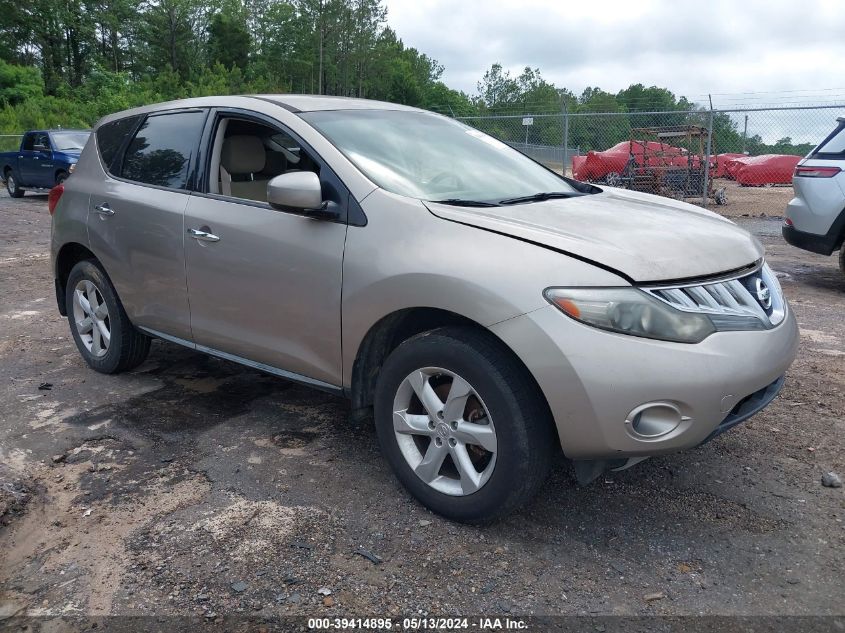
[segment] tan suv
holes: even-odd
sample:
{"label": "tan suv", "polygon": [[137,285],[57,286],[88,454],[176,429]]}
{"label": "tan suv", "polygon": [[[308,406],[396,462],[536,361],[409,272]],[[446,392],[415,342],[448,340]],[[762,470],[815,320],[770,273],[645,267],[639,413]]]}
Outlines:
{"label": "tan suv", "polygon": [[434,511],[460,521],[487,522],[517,507],[539,489],[560,446],[584,483],[608,468],[625,468],[647,457],[697,446],[757,412],[775,397],[797,349],[797,326],[756,240],[724,218],[682,202],[573,181],[560,176],[496,140],[451,119],[400,105],[342,98],[268,95],[192,99],[130,110],[106,117],[97,125],[71,178],[51,193],[52,251],[58,303],[84,359],[96,371],[111,373],[136,367],[147,355],[151,336],[349,397],[353,417],[373,416],[384,455],[409,491]]}

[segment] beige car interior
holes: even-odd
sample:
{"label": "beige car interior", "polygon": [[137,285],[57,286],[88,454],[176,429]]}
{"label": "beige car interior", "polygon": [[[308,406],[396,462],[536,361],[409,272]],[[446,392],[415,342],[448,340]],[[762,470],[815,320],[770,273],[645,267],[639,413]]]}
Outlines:
{"label": "beige car interior", "polygon": [[270,180],[278,175],[294,171],[308,170],[319,173],[317,166],[301,149],[295,141],[283,132],[261,124],[241,119],[229,118],[220,120],[212,149],[211,173],[216,176],[209,179],[209,192],[226,196],[263,202],[267,202],[267,186]]}

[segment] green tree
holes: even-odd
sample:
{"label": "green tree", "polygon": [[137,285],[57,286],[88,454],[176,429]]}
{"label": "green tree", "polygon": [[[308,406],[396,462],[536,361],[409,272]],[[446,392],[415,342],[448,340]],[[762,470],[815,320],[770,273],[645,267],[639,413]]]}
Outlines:
{"label": "green tree", "polygon": [[219,63],[226,68],[238,67],[242,71],[246,69],[249,58],[251,46],[250,36],[247,27],[246,15],[242,7],[237,7],[241,10],[225,10],[217,13],[212,17],[208,30],[208,58],[210,66]]}
{"label": "green tree", "polygon": [[9,105],[17,105],[29,99],[34,99],[43,95],[43,83],[38,68],[31,66],[21,66],[0,60],[0,102]]}
{"label": "green tree", "polygon": [[624,107],[620,104],[615,95],[604,91],[597,87],[588,87],[583,92],[572,109],[574,114],[587,113],[617,113],[605,117],[583,116],[574,116],[570,118],[569,130],[570,146],[577,147],[582,151],[595,150],[603,150],[616,144],[630,139],[630,123]]}
{"label": "green tree", "polygon": [[483,111],[492,114],[505,111],[520,101],[521,92],[518,82],[511,77],[509,72],[503,70],[501,64],[495,63],[486,72],[477,86],[479,101]]}
{"label": "green tree", "polygon": [[189,79],[194,71],[201,67],[203,42],[202,35],[207,29],[204,24],[206,9],[199,4],[200,0],[147,0],[143,8],[137,34],[138,44],[138,65],[135,72],[145,75],[154,75],[166,69],[173,71],[183,80]]}
{"label": "green tree", "polygon": [[[631,113],[630,122],[633,127],[638,128],[686,124],[690,122],[685,114],[669,115],[664,113],[668,111],[676,111],[681,112],[693,109],[693,105],[684,97],[678,98],[668,89],[652,86],[647,88],[638,83],[632,85],[616,94],[617,101],[625,110]],[[660,114],[633,114],[636,113],[648,113],[656,111]]]}
{"label": "green tree", "polygon": [[451,89],[441,81],[435,81],[429,86],[425,92],[423,101],[420,105],[425,108],[444,114],[455,116],[472,116],[478,113],[477,108],[469,96],[462,92]]}

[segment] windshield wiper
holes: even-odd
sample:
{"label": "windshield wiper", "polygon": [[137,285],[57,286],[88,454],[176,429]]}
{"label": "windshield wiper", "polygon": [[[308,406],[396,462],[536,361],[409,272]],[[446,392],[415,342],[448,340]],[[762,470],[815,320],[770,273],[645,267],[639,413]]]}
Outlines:
{"label": "windshield wiper", "polygon": [[562,199],[582,196],[586,194],[576,191],[558,191],[556,192],[542,192],[526,196],[517,197],[500,200],[498,204],[507,205],[543,201],[553,199]]}
{"label": "windshield wiper", "polygon": [[448,198],[450,199],[437,200],[431,201],[440,204],[445,204],[454,206],[475,207],[496,207],[500,205],[492,202],[488,202],[477,200],[454,198]]}

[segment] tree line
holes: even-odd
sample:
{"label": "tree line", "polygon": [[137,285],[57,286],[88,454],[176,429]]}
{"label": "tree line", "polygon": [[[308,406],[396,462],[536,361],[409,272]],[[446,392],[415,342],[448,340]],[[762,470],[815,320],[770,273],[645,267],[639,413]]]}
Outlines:
{"label": "tree line", "polygon": [[[692,122],[688,115],[653,117],[632,113],[652,111],[684,112],[697,109],[696,105],[664,88],[637,84],[613,94],[592,86],[577,95],[544,79],[539,69],[526,68],[515,77],[495,63],[482,77],[473,96],[449,88],[441,79],[444,67],[423,52],[405,44],[387,22],[387,11],[381,0],[35,0],[6,2],[0,14],[0,134],[42,127],[88,127],[105,114],[143,104],[192,96],[255,93],[312,93],[380,99],[421,107],[452,116],[485,116],[497,114],[615,112],[621,115],[601,119],[570,117],[569,144],[586,149],[603,149],[630,136],[630,128]],[[751,153],[764,153],[768,149],[759,137],[743,138],[730,116],[718,114],[715,123],[720,151],[739,151],[743,144]],[[541,118],[531,127],[532,142],[561,145],[562,133],[560,118]],[[505,140],[523,141],[524,128],[493,119],[477,125]],[[782,139],[781,149],[792,147],[790,139]]]}
{"label": "tree line", "polygon": [[386,9],[380,0],[142,0],[30,0],[18,3],[5,2],[0,21],[0,130],[9,131],[42,126],[87,126],[106,113],[146,103],[185,97],[218,94],[296,92],[375,98],[427,107],[469,103],[471,99],[440,82],[443,66],[415,48],[407,47],[386,23]]}
{"label": "tree line", "polygon": [[[480,116],[467,121],[499,139],[514,143],[528,142],[544,145],[562,145],[566,133],[569,147],[580,151],[603,150],[624,141],[644,135],[632,130],[645,128],[692,125],[708,127],[710,110],[664,88],[637,83],[615,93],[605,91],[598,87],[587,87],[579,95],[544,80],[539,69],[526,68],[516,77],[494,63],[478,84],[478,93],[465,116]],[[806,155],[813,147],[814,143],[795,143],[789,136],[767,144],[758,132],[740,129],[739,121],[724,112],[714,112],[713,117],[713,153],[731,152],[758,155],[771,153]],[[520,119],[496,118],[521,114],[556,115],[535,117],[527,135]],[[698,151],[696,143],[676,142],[687,149]],[[565,123],[563,113],[572,114]],[[603,113],[608,116],[580,116]]]}

